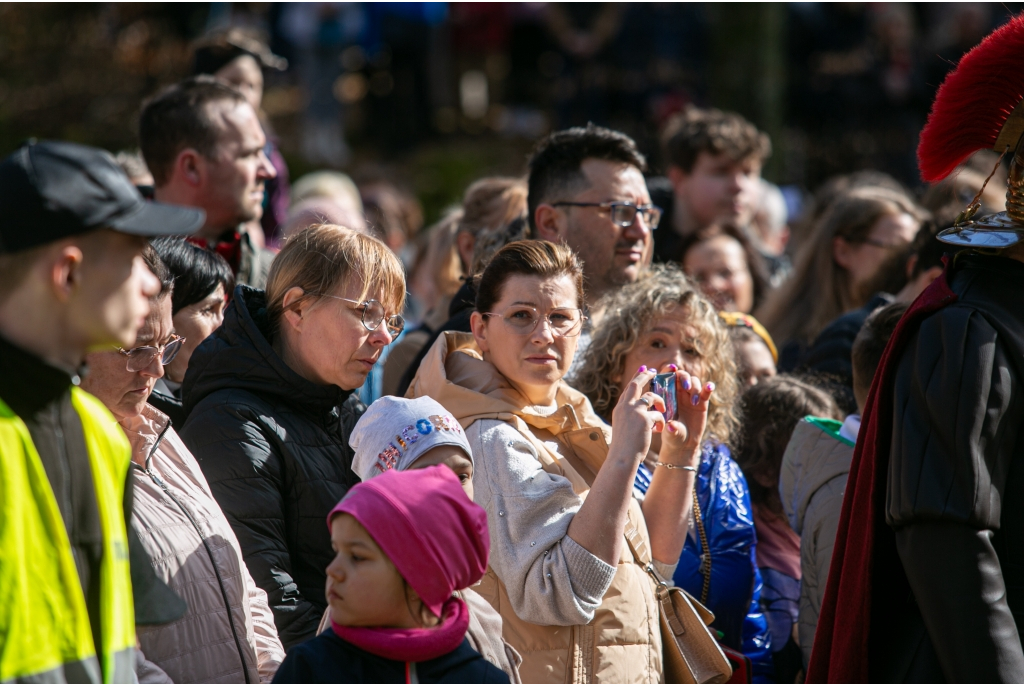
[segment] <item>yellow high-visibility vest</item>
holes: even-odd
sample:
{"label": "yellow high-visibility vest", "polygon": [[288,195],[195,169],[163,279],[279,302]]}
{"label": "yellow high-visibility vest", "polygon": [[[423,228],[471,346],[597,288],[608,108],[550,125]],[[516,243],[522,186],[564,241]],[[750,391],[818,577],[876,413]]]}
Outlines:
{"label": "yellow high-visibility vest", "polygon": [[45,682],[131,682],[133,678],[135,630],[123,497],[131,453],[129,443],[111,414],[98,399],[77,388],[72,388],[72,402],[81,420],[90,461],[103,533],[103,549],[99,572],[102,645],[95,645],[84,594],[61,513],[39,456],[25,423],[0,399],[0,682],[20,681]]}

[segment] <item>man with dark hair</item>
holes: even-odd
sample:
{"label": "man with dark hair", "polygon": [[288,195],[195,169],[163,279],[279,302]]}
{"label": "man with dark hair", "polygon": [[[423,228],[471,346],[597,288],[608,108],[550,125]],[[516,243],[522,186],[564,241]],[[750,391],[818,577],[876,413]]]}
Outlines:
{"label": "man with dark hair", "polygon": [[529,220],[537,238],[566,244],[575,251],[583,262],[587,302],[592,304],[605,294],[621,285],[635,281],[641,272],[650,262],[652,254],[652,231],[657,227],[662,211],[652,204],[643,175],[647,167],[645,158],[637,149],[633,140],[619,132],[589,124],[584,128],[573,128],[553,133],[538,144],[529,162],[528,197]]}
{"label": "man with dark hair", "polygon": [[135,624],[167,620],[151,594],[133,604],[143,584],[135,582],[136,570],[150,570],[144,551],[137,557],[126,522],[130,517],[131,489],[126,487],[130,457],[128,442],[104,406],[79,387],[87,351],[112,347],[131,348],[149,312],[149,300],[161,287],[141,257],[149,236],[194,233],[205,220],[201,211],[145,202],[107,152],[65,142],[28,143],[0,163],[0,369],[0,607],[0,682],[134,682]]}
{"label": "man with dark hair", "polygon": [[196,76],[166,89],[143,105],[139,128],[141,151],[155,181],[155,198],[162,202],[202,208],[206,213],[206,223],[197,236],[200,241],[226,258],[235,273],[238,283],[263,288],[273,254],[257,245],[243,224],[261,219],[266,181],[277,175],[265,153],[266,137],[255,110],[242,94],[210,76]]}
{"label": "man with dark hair", "polygon": [[718,220],[726,220],[744,228],[749,225],[760,199],[761,167],[772,151],[769,137],[738,114],[712,109],[704,110],[692,107],[670,120],[663,134],[663,151],[669,179],[651,183],[654,200],[666,209],[665,229],[656,236],[655,253],[658,261],[679,262],[679,249],[682,239]]}

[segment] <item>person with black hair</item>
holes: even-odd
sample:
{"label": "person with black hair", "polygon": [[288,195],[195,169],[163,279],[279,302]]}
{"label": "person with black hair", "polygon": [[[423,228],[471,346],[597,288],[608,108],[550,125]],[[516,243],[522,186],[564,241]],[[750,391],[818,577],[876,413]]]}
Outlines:
{"label": "person with black hair", "polygon": [[853,369],[851,355],[854,340],[870,314],[881,307],[894,302],[911,303],[942,272],[944,255],[954,249],[936,240],[937,225],[927,221],[919,230],[914,240],[907,249],[895,254],[883,264],[876,276],[863,291],[873,293],[864,306],[840,316],[825,327],[815,340],[804,357],[800,370],[814,374],[826,385],[846,413],[855,414],[858,405],[854,393]]}
{"label": "person with black hair", "polygon": [[[538,239],[567,244],[579,257],[584,269],[585,293],[583,307],[588,311],[600,298],[621,286],[635,281],[651,262],[653,251],[653,231],[659,226],[662,210],[652,203],[643,174],[647,169],[646,159],[638,150],[634,141],[625,134],[589,123],[586,127],[577,127],[555,132],[538,143],[529,162],[528,191],[528,217],[533,234]],[[579,335],[577,365],[589,344],[591,331],[589,322]],[[571,378],[577,370],[575,366],[568,374]]]}
{"label": "person with black hair", "polygon": [[150,397],[149,403],[170,417],[172,426],[179,430],[184,424],[185,417],[180,390],[193,351],[222,324],[227,303],[227,294],[233,290],[234,278],[226,261],[218,254],[181,239],[163,238],[153,241],[153,246],[175,283],[172,293],[172,311],[174,330],[184,339],[177,356],[166,366],[164,377],[158,379]]}
{"label": "person with black hair", "polygon": [[535,236],[539,239],[567,244],[583,261],[587,304],[593,304],[602,296],[624,284],[634,282],[651,260],[653,245],[652,232],[657,228],[662,211],[652,204],[643,175],[648,166],[634,141],[623,133],[590,124],[555,132],[538,143],[529,162],[528,195],[528,216]]}
{"label": "person with black hair", "polygon": [[243,94],[210,76],[195,76],[167,88],[143,104],[139,125],[140,148],[155,182],[154,196],[160,202],[202,208],[206,213],[206,223],[192,240],[221,254],[230,265],[238,283],[260,288],[264,286],[274,254],[264,248],[246,229],[246,224],[262,217],[266,181],[276,177],[276,171],[265,154],[266,136],[253,107]]}

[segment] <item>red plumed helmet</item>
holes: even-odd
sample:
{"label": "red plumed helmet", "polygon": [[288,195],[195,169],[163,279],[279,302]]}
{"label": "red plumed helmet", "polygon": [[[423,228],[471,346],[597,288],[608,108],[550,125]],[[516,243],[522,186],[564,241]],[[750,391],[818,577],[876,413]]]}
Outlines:
{"label": "red plumed helmet", "polygon": [[981,149],[994,149],[1001,153],[1008,145],[1012,154],[1024,129],[1024,107],[1019,107],[1024,99],[1024,13],[996,30],[963,57],[956,68],[950,72],[939,89],[927,122],[921,134],[918,149],[918,160],[922,178],[927,182],[935,182],[946,177],[971,154]]}

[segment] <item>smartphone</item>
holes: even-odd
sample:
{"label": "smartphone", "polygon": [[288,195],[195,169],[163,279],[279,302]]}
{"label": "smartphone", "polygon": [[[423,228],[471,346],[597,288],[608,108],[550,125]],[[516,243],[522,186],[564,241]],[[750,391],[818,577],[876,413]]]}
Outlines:
{"label": "smartphone", "polygon": [[673,372],[656,375],[651,382],[651,392],[655,393],[663,399],[665,407],[664,415],[667,420],[673,420],[677,419],[676,373]]}

